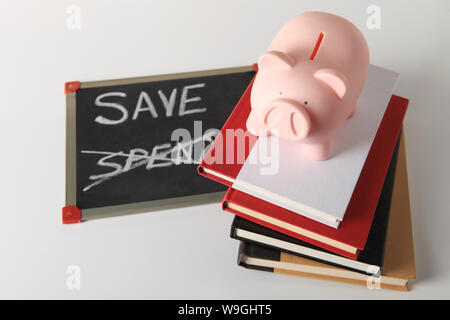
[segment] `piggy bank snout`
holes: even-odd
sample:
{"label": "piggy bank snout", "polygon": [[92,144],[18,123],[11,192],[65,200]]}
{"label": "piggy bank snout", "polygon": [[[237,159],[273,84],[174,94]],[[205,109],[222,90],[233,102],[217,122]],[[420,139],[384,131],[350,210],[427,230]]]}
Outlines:
{"label": "piggy bank snout", "polygon": [[308,136],[311,129],[311,120],[308,112],[304,106],[294,100],[286,99],[278,99],[270,102],[264,108],[262,115],[264,124],[268,130],[275,133],[285,139],[297,141],[303,139]]}

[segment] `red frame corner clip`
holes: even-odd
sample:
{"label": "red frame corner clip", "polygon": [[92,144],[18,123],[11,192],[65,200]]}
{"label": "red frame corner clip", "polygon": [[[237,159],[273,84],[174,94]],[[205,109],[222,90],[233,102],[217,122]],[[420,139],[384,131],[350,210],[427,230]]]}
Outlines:
{"label": "red frame corner clip", "polygon": [[69,206],[64,206],[62,209],[62,222],[63,224],[67,224],[80,223],[81,221],[81,211],[77,206],[71,205],[67,205]]}

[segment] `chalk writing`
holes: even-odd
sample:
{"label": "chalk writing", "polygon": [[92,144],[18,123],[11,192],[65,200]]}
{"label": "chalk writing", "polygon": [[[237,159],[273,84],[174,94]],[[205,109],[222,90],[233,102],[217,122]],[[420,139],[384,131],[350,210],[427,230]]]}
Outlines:
{"label": "chalk writing", "polygon": [[[123,151],[114,152],[102,151],[80,150],[82,154],[98,155],[103,156],[97,161],[97,165],[104,168],[111,168],[112,170],[106,173],[97,174],[89,176],[89,180],[94,181],[83,188],[83,193],[113,178],[140,167],[145,167],[146,170],[151,170],[160,167],[166,167],[174,165],[187,164],[199,164],[214,138],[220,132],[215,129],[209,129],[202,135],[188,141],[185,138],[182,143],[176,143],[173,147],[171,143],[155,145],[150,154],[147,150],[140,148],[136,148],[132,149],[127,153]],[[197,154],[193,151],[197,148],[194,147],[200,143],[201,152]]]}
{"label": "chalk writing", "polygon": [[[150,119],[157,119],[159,115],[157,106],[154,102],[159,100],[164,108],[166,117],[172,117],[176,103],[177,93],[177,88],[173,88],[168,98],[162,90],[157,91],[159,99],[153,97],[153,101],[149,93],[145,91],[140,91],[131,119],[136,120],[141,114],[146,113],[150,115]],[[94,103],[96,107],[107,108],[112,108],[119,116],[114,119],[101,115],[98,116],[93,120],[97,123],[103,125],[118,125],[123,123],[129,119],[129,111],[125,106],[117,101],[121,98],[127,98],[127,94],[123,92],[108,92],[97,96]],[[200,89],[205,87],[205,83],[199,83],[195,84],[184,86],[181,92],[179,101],[178,116],[182,117],[189,114],[202,113],[207,111],[207,107],[192,107],[188,108],[189,103],[199,102],[203,99],[199,96],[189,96],[189,92],[195,89]]]}

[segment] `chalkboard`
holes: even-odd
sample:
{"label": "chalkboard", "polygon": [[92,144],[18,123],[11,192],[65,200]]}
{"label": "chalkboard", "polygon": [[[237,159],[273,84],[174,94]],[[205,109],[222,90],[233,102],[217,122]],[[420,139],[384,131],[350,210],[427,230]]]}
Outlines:
{"label": "chalkboard", "polygon": [[188,197],[226,190],[224,186],[198,175],[196,168],[210,144],[226,120],[254,76],[254,71],[249,67],[238,68],[131,79],[81,83],[73,82],[66,84],[67,108],[67,147],[66,206],[77,209],[81,212],[81,220],[96,216],[94,208],[106,208],[111,212],[116,205],[123,209],[126,205],[166,199],[170,203]]}

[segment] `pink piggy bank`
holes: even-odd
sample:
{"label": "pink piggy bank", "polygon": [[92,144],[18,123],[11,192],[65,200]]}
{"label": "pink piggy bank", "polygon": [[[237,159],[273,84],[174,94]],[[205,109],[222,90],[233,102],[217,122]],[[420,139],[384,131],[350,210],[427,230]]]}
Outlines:
{"label": "pink piggy bank", "polygon": [[256,135],[276,134],[282,138],[297,141],[302,148],[305,155],[314,160],[325,160],[332,156],[334,137],[335,133],[344,122],[356,112],[358,98],[364,86],[369,66],[369,51],[364,36],[352,23],[338,16],[320,12],[309,12],[297,16],[286,23],[273,40],[267,52],[262,55],[258,62],[258,72],[255,78],[251,94],[251,104],[252,110],[246,122],[247,130]]}

